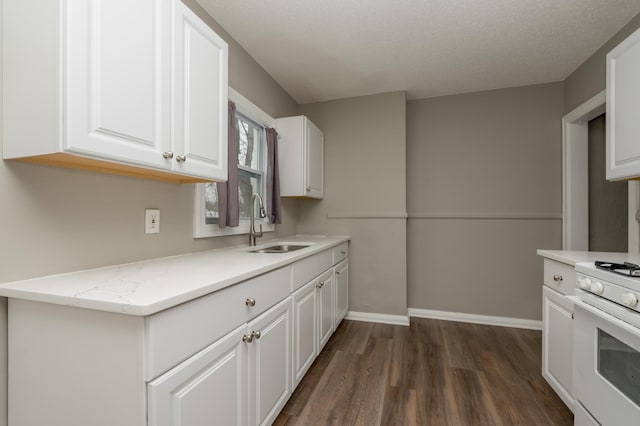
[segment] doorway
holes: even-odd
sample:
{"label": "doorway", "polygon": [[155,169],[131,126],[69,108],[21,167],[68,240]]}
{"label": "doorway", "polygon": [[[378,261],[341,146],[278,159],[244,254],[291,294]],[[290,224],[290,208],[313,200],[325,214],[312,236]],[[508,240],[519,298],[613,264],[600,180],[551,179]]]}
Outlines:
{"label": "doorway", "polygon": [[628,252],[628,183],[624,181],[607,181],[605,176],[606,170],[606,113],[588,121],[588,247],[588,251],[617,252]]}
{"label": "doorway", "polygon": [[[638,201],[640,197],[639,190],[640,186],[637,181],[617,182],[618,187],[627,187],[627,213],[617,213],[618,225],[615,250],[609,243],[590,242],[590,236],[589,175],[589,122],[603,115],[606,109],[606,92],[603,91],[563,117],[563,249],[582,251],[595,250],[640,252],[640,228],[635,218],[639,207]],[[594,233],[594,238],[599,239],[598,234],[609,232],[605,228],[605,223],[611,216],[605,201],[596,199],[593,207],[601,212],[592,212],[596,216],[601,215],[606,219],[594,218],[591,224]],[[600,131],[605,135],[606,117],[603,122],[594,121],[591,125],[594,134]],[[619,223],[626,221],[627,225],[626,231],[627,239],[626,251],[620,240],[624,240],[623,226]],[[602,178],[593,177],[600,183],[608,183],[604,177],[604,160],[600,169]],[[620,203],[620,208],[624,209],[624,204]]]}

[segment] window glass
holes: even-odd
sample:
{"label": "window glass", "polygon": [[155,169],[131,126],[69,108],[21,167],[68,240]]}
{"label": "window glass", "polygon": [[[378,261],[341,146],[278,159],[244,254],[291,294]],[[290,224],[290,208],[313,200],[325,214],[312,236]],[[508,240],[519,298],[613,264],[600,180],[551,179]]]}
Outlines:
{"label": "window glass", "polygon": [[[238,152],[238,188],[240,215],[241,220],[250,218],[251,200],[253,193],[258,193],[264,197],[263,190],[263,182],[264,166],[263,155],[265,149],[264,128],[240,113],[236,113],[236,117]],[[206,183],[205,188],[205,224],[215,224],[219,223],[217,187],[215,183]]]}
{"label": "window glass", "polygon": [[262,152],[261,147],[263,128],[254,122],[238,113],[237,115],[238,145],[238,165],[258,170],[262,160],[261,156]]}
{"label": "window glass", "polygon": [[[238,182],[240,219],[249,219],[251,212],[251,198],[254,193],[261,193],[261,176],[258,174],[247,172],[243,170],[239,170]],[[258,206],[257,208],[258,203],[256,202],[255,210],[256,217],[259,217]]]}
{"label": "window glass", "polygon": [[205,196],[205,218],[206,224],[217,224],[219,219],[218,208],[218,204],[217,187],[215,183],[206,183],[204,192]]}

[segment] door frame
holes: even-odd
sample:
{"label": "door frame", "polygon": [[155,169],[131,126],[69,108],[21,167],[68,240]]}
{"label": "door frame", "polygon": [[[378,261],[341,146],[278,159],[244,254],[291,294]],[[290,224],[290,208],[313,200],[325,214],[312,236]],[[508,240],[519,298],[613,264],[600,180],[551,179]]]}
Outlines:
{"label": "door frame", "polygon": [[[563,192],[562,206],[563,210],[563,233],[562,244],[563,250],[588,251],[588,226],[589,222],[588,205],[588,121],[606,112],[606,90],[603,90],[590,99],[567,114],[562,118]],[[636,217],[636,213],[640,207],[640,184],[636,181],[629,181],[628,198],[628,252],[640,252],[640,227]]]}

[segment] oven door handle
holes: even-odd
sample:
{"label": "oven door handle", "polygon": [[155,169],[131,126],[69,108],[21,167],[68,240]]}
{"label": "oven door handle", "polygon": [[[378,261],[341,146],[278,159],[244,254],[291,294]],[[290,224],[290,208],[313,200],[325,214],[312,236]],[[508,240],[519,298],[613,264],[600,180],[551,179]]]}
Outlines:
{"label": "oven door handle", "polygon": [[[604,311],[582,300],[578,297],[571,297],[575,303],[575,307],[578,307],[599,318],[610,323],[636,336],[640,336],[640,329],[626,321]],[[627,309],[618,306],[611,302],[606,302],[618,308],[619,313],[621,309]],[[624,313],[628,315],[639,315],[636,313]]]}

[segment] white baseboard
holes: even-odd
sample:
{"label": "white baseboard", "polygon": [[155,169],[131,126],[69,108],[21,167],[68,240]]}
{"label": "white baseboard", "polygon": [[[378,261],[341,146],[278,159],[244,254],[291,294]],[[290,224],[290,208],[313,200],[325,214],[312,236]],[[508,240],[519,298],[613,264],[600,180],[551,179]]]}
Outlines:
{"label": "white baseboard", "polygon": [[415,317],[435,319],[490,325],[527,329],[538,330],[542,330],[542,321],[531,320],[503,317],[471,314],[433,310],[409,308],[408,313],[409,317]]}
{"label": "white baseboard", "polygon": [[409,316],[374,313],[348,311],[344,319],[358,321],[381,323],[396,325],[409,326]]}

